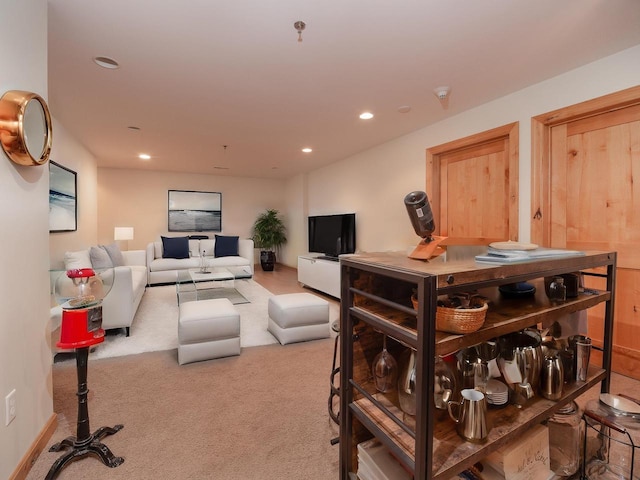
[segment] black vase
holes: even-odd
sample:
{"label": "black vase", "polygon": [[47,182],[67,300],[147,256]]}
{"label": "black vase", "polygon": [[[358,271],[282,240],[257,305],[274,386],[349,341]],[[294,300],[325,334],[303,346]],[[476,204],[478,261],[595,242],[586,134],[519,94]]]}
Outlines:
{"label": "black vase", "polygon": [[276,260],[275,252],[271,251],[261,251],[260,257],[261,265],[263,271],[273,271]]}

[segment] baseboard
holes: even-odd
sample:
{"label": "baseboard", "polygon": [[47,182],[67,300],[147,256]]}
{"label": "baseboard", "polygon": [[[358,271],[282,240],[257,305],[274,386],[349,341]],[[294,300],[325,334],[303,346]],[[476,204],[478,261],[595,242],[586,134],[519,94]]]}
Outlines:
{"label": "baseboard", "polygon": [[10,477],[9,480],[25,480],[31,468],[39,456],[46,447],[54,433],[58,425],[57,418],[57,414],[53,413],[38,436],[23,457]]}

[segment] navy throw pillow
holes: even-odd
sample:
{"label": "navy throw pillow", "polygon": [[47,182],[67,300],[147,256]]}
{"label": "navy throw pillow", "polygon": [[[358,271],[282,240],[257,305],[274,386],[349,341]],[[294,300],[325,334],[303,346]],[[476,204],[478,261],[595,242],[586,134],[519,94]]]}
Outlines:
{"label": "navy throw pillow", "polygon": [[238,236],[229,236],[215,235],[214,257],[238,256]]}
{"label": "navy throw pillow", "polygon": [[189,250],[188,237],[161,237],[163,245],[163,258],[171,258],[180,259],[189,258]]}

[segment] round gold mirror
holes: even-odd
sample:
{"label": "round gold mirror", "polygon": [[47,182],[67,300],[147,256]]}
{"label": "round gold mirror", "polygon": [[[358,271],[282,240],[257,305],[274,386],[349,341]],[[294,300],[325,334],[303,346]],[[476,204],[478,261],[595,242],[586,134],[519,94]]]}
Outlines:
{"label": "round gold mirror", "polygon": [[0,143],[5,152],[13,162],[22,165],[42,165],[48,161],[51,149],[52,136],[51,117],[46,103],[43,98],[34,93],[16,90],[12,90],[5,93],[0,99]]}

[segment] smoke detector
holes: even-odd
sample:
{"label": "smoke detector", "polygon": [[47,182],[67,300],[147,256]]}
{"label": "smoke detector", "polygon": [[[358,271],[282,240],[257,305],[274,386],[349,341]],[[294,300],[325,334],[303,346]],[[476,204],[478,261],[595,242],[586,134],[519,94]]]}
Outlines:
{"label": "smoke detector", "polygon": [[434,89],[434,93],[440,101],[446,100],[450,92],[450,88],[447,86],[442,86]]}

